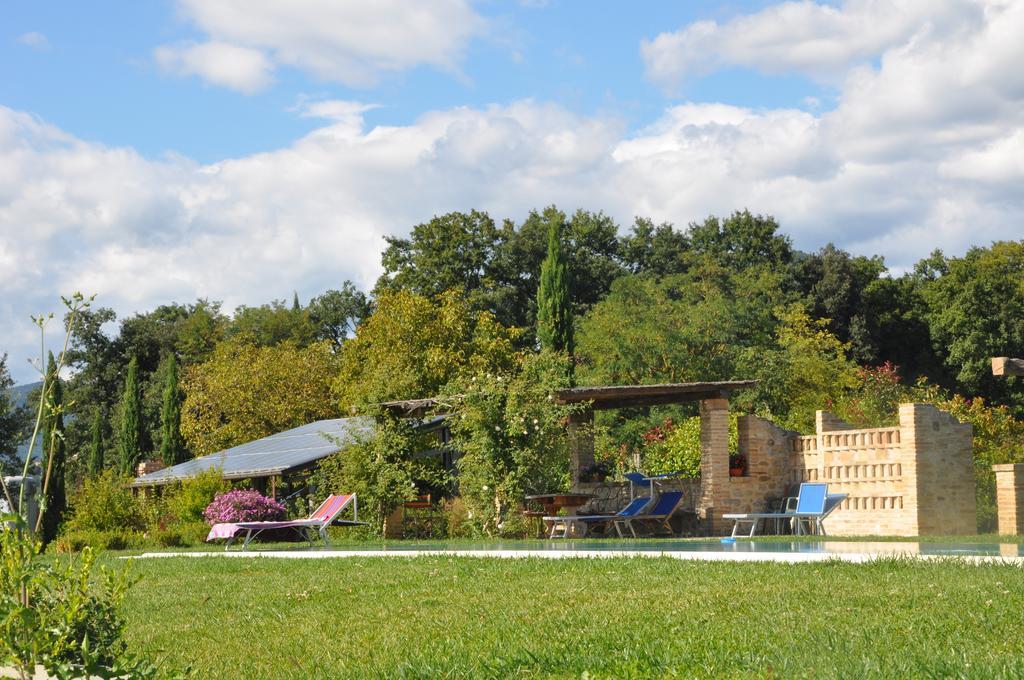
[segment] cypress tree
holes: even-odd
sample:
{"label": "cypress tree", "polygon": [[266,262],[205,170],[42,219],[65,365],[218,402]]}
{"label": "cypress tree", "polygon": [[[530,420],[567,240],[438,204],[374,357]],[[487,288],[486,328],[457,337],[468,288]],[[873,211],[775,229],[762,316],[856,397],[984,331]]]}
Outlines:
{"label": "cypress tree", "polygon": [[133,357],[129,363],[121,405],[121,419],[118,443],[120,456],[120,468],[123,473],[133,475],[141,456],[142,426],[141,397],[138,379],[138,364],[137,359]]}
{"label": "cypress tree", "polygon": [[57,372],[56,361],[51,351],[48,358],[47,381],[50,385],[45,414],[45,444],[46,460],[44,468],[44,506],[40,524],[42,541],[47,544],[56,537],[62,517],[67,508],[65,481],[65,469],[66,449],[63,416],[63,387]]}
{"label": "cypress tree", "polygon": [[92,426],[90,451],[87,466],[88,473],[93,476],[100,474],[103,470],[104,464],[103,435],[103,413],[101,408],[97,408],[95,414]]}
{"label": "cypress tree", "polygon": [[542,264],[537,299],[537,335],[542,348],[568,352],[571,356],[574,350],[573,321],[568,265],[562,247],[561,220],[553,220],[549,226],[547,255]]}
{"label": "cypress tree", "polygon": [[179,384],[178,366],[175,357],[171,356],[168,363],[165,387],[163,393],[163,404],[161,414],[161,427],[162,431],[161,448],[161,457],[166,466],[172,466],[185,460],[185,443],[180,431],[181,411],[183,396]]}

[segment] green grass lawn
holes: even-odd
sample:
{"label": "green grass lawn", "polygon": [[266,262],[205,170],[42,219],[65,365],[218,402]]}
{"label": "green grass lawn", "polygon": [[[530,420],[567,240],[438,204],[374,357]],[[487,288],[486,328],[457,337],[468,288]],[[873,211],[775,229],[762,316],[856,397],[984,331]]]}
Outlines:
{"label": "green grass lawn", "polygon": [[620,677],[1021,677],[1024,673],[1024,570],[1013,566],[888,560],[865,564],[748,564],[680,561],[668,558],[566,560],[421,557],[306,560],[193,558],[139,559],[131,568],[140,579],[125,604],[130,644],[171,668],[192,667],[201,678],[247,678],[385,677],[389,678]]}

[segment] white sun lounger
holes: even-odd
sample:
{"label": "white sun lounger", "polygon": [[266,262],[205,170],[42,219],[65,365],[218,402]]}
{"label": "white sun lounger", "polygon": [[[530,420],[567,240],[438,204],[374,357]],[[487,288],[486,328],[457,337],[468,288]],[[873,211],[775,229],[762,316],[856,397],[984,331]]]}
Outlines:
{"label": "white sun lounger", "polygon": [[758,526],[765,520],[790,520],[795,534],[811,533],[825,536],[823,520],[847,498],[847,494],[828,494],[826,483],[801,483],[796,510],[791,512],[761,513],[736,513],[724,514],[722,518],[734,520],[734,524],[731,536],[739,535],[741,524],[750,523],[749,537],[756,535]]}

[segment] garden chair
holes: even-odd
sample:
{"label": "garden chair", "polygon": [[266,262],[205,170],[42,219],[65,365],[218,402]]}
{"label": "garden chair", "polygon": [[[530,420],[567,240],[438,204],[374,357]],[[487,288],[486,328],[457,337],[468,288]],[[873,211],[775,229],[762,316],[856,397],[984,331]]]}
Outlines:
{"label": "garden chair", "polygon": [[[624,508],[614,515],[593,515],[547,516],[543,517],[543,521],[552,523],[550,534],[550,538],[568,538],[573,525],[579,525],[584,527],[583,536],[598,526],[606,526],[617,520],[640,515],[651,502],[651,497],[643,496],[632,499]],[[615,527],[619,537],[623,537],[621,530],[616,523]]]}
{"label": "garden chair", "polygon": [[649,523],[653,526],[652,533],[656,533],[660,529],[666,530],[669,535],[674,534],[669,521],[682,502],[684,494],[681,490],[662,493],[653,507],[647,512],[633,516],[617,517],[612,521],[619,536],[623,536],[623,528],[627,528],[633,537],[637,538],[634,522],[642,524]]}
{"label": "garden chair", "polygon": [[[246,550],[251,541],[265,531],[276,529],[290,529],[295,531],[312,545],[314,536],[318,534],[326,547],[330,547],[326,528],[332,524],[347,526],[367,525],[358,520],[358,505],[355,493],[340,495],[331,495],[305,519],[278,521],[262,521],[214,524],[206,541],[228,537],[225,547],[226,551],[241,531],[245,534],[242,550]],[[353,513],[353,520],[342,520],[338,519],[344,510],[351,505]]]}
{"label": "garden chair", "polygon": [[801,483],[795,510],[790,512],[746,513],[723,514],[723,518],[733,520],[732,537],[737,536],[741,524],[750,523],[749,537],[755,536],[758,525],[765,520],[789,519],[795,534],[814,533],[825,536],[823,520],[846,499],[847,494],[828,494],[826,483],[806,483]]}

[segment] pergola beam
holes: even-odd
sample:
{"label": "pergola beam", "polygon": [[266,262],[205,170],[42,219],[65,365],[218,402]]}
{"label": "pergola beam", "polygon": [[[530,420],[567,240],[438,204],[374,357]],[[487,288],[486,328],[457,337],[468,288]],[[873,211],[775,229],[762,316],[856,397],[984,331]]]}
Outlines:
{"label": "pergola beam", "polygon": [[1024,359],[1004,357],[994,357],[991,359],[992,365],[992,373],[996,376],[1024,376]]}

